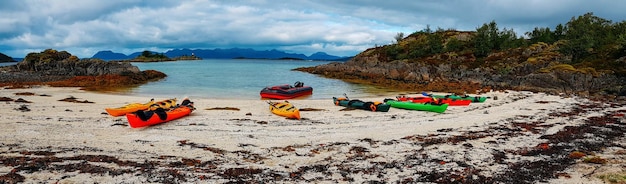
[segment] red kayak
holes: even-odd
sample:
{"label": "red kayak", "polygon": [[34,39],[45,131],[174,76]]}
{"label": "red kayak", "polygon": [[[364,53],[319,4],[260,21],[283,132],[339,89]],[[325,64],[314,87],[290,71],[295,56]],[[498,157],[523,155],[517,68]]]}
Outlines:
{"label": "red kayak", "polygon": [[287,84],[275,86],[267,87],[261,90],[260,94],[262,98],[275,99],[283,100],[286,99],[290,99],[298,97],[307,95],[311,95],[313,90],[312,87],[308,86],[304,86],[303,82],[296,82],[294,87],[288,84]]}
{"label": "red kayak", "polygon": [[194,110],[193,103],[188,100],[184,100],[181,105],[176,106],[169,110],[165,110],[162,108],[157,108],[156,110],[142,111],[138,111],[131,113],[126,114],[127,119],[131,128],[139,128],[159,124],[171,121],[177,119],[181,118],[190,114]]}
{"label": "red kayak", "polygon": [[462,100],[446,98],[435,98],[437,99],[430,97],[413,97],[400,96],[396,97],[399,101],[411,101],[415,103],[438,103],[438,104],[442,103],[449,104],[449,106],[467,106],[473,101],[469,100]]}

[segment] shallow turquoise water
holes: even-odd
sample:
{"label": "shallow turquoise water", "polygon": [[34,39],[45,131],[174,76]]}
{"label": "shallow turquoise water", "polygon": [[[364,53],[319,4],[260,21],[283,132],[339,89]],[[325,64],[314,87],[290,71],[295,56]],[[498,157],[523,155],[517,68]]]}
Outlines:
{"label": "shallow turquoise water", "polygon": [[284,84],[292,84],[298,81],[313,87],[313,95],[305,97],[305,99],[330,99],[334,96],[341,96],[345,93],[352,97],[366,97],[373,96],[387,91],[364,85],[347,83],[340,80],[324,78],[316,75],[291,70],[298,67],[313,66],[330,63],[326,61],[304,61],[282,60],[225,59],[213,59],[209,60],[143,63],[131,63],[143,70],[157,70],[169,75],[165,79],[136,87],[124,92],[133,95],[152,95],[156,97],[195,97],[229,99],[235,98],[244,99],[260,99],[259,93],[263,87]]}

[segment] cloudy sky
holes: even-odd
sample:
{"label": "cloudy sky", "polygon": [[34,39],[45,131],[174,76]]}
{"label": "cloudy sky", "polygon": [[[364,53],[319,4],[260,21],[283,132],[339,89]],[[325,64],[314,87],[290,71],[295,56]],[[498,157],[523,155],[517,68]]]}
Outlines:
{"label": "cloudy sky", "polygon": [[19,0],[1,0],[0,5],[0,52],[19,59],[31,52],[40,52],[48,48],[67,51],[82,58],[93,56],[97,51],[104,50],[127,54],[148,50],[163,52],[176,48],[204,49],[223,48],[252,48],[258,50],[275,49],[293,53],[313,54],[317,51],[339,56],[352,56],[368,48],[391,43],[399,31],[406,35],[424,29],[428,25],[434,30],[438,28],[472,31],[486,23],[496,21],[500,29],[513,29],[520,36],[536,27],[554,27],[560,23],[565,24],[573,17],[592,12],[596,16],[620,23],[626,19],[626,2],[619,0],[421,0],[227,0]]}

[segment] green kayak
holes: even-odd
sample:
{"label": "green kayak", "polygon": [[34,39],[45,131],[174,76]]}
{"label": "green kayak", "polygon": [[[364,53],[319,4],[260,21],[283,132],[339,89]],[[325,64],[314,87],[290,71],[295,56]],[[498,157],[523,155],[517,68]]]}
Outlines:
{"label": "green kayak", "polygon": [[366,102],[359,100],[351,100],[347,98],[341,98],[333,97],[333,102],[335,105],[353,108],[382,112],[386,112],[390,109],[390,105],[385,103],[379,102]]}
{"label": "green kayak", "polygon": [[427,111],[441,113],[445,112],[449,104],[441,104],[423,103],[419,103],[398,101],[391,99],[385,99],[385,103],[389,104],[392,106],[390,107],[405,109],[412,110]]}
{"label": "green kayak", "polygon": [[447,98],[461,100],[471,100],[472,102],[479,103],[485,102],[487,99],[487,97],[481,96],[474,96],[462,95],[464,96],[456,95],[436,95],[432,94],[422,93],[425,97],[426,96],[437,98]]}

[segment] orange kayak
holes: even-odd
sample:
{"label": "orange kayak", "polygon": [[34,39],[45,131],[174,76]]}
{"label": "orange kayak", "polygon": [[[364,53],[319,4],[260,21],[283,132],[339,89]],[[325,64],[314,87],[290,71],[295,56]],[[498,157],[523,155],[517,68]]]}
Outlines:
{"label": "orange kayak", "polygon": [[116,108],[105,108],[106,112],[112,116],[116,117],[119,116],[126,115],[124,114],[135,112],[139,110],[146,110],[150,108],[151,106],[156,105],[161,108],[168,109],[175,105],[176,103],[176,99],[171,99],[155,102],[153,98],[147,103],[134,103],[128,104],[124,106]]}
{"label": "orange kayak", "polygon": [[154,110],[144,111],[138,111],[131,113],[126,114],[127,119],[131,128],[140,128],[163,123],[178,119],[188,115],[194,110],[193,103],[188,100],[184,100],[182,104],[175,107],[169,110],[166,110],[162,108],[158,108]]}

